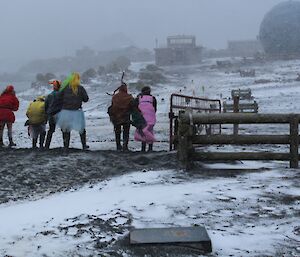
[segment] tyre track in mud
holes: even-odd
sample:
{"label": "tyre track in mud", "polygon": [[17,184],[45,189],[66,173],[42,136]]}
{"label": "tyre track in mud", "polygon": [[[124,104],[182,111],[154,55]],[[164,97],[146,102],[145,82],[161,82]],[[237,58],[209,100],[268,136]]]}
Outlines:
{"label": "tyre track in mud", "polygon": [[0,204],[10,201],[22,200],[28,198],[39,198],[53,193],[75,189],[87,184],[93,184],[107,179],[111,177],[120,175],[134,171],[157,169],[175,169],[178,167],[175,153],[165,152],[155,152],[147,153],[133,152],[99,151],[83,151],[76,149],[70,149],[66,152],[61,148],[47,150],[15,149],[1,149],[0,152]]}

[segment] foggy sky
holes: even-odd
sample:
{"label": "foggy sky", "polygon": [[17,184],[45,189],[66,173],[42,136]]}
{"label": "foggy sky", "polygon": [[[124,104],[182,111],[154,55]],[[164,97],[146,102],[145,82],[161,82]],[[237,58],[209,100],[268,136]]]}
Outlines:
{"label": "foggy sky", "polygon": [[74,55],[74,50],[85,45],[100,49],[109,47],[106,45],[100,46],[104,39],[115,33],[122,33],[131,39],[137,46],[151,49],[155,48],[155,37],[162,45],[166,40],[167,35],[189,34],[197,35],[197,44],[212,48],[225,48],[228,40],[247,39],[254,39],[258,35],[259,27],[265,13],[282,0],[0,0],[0,30],[1,34],[0,45],[0,60],[7,59],[14,59],[27,60],[31,58],[57,57],[64,55]]}

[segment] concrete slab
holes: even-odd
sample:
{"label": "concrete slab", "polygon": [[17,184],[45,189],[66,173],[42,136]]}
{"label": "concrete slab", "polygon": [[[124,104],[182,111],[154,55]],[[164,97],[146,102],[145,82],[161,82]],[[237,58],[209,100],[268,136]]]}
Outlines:
{"label": "concrete slab", "polygon": [[164,228],[153,228],[139,229],[135,229],[130,232],[130,244],[134,245],[155,244],[182,244],[199,249],[203,249],[206,252],[211,252],[212,250],[211,241],[205,227],[199,226],[195,227],[186,227]]}

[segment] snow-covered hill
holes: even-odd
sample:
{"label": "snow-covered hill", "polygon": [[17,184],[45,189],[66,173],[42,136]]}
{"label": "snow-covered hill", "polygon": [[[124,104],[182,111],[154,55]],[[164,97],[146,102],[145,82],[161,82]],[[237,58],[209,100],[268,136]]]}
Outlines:
{"label": "snow-covered hill", "polygon": [[[300,171],[288,169],[287,162],[239,162],[228,164],[198,164],[196,168],[189,173],[175,167],[175,155],[164,152],[168,150],[168,127],[169,97],[171,93],[180,92],[190,96],[193,91],[198,95],[212,98],[229,97],[232,89],[243,88],[251,88],[252,93],[259,105],[259,112],[268,113],[300,113],[300,82],[294,81],[300,69],[300,61],[276,62],[252,65],[257,74],[255,78],[241,78],[237,72],[231,72],[211,67],[215,60],[209,60],[198,66],[164,68],[170,83],[152,86],[152,92],[158,99],[158,122],[155,128],[158,142],[154,144],[154,150],[161,151],[150,155],[137,153],[119,154],[108,151],[115,149],[113,129],[106,112],[112,98],[104,92],[112,92],[117,84],[108,84],[101,80],[85,85],[91,100],[83,106],[87,121],[88,142],[93,153],[73,150],[67,155],[58,150],[54,150],[43,153],[33,152],[29,150],[1,151],[1,162],[0,173],[2,177],[16,187],[1,188],[2,196],[18,195],[21,201],[1,201],[0,210],[0,256],[19,256],[197,256],[201,254],[191,249],[171,248],[156,249],[152,247],[136,249],[128,246],[126,236],[131,228],[205,225],[212,240],[213,252],[208,256],[300,256],[300,186]],[[32,89],[18,94],[21,101],[20,109],[16,114],[17,120],[14,126],[14,136],[19,148],[30,148],[31,144],[24,126],[26,108],[33,97],[40,94],[47,94],[49,90],[36,91]],[[38,171],[41,183],[29,185],[37,176],[27,179],[24,174]],[[89,174],[107,171],[107,176],[93,180],[91,175],[84,176],[85,165]],[[62,147],[61,132],[56,130],[52,147]],[[47,184],[55,184],[60,172],[62,177],[61,190],[57,187],[50,187],[54,192],[47,192]],[[71,184],[72,169],[79,176],[84,177],[82,183]],[[80,148],[79,136],[73,133],[71,137],[71,147]],[[287,127],[262,127],[262,132],[284,131]],[[132,151],[138,151],[141,145],[131,140],[129,147]],[[39,186],[46,187],[33,195],[31,189]],[[263,78],[268,82],[258,84],[254,82]],[[138,93],[134,87],[129,89],[134,95]],[[24,198],[12,190],[23,192]],[[258,131],[259,127],[243,128]],[[144,64],[134,64],[136,70]],[[114,172],[109,176],[110,165]],[[2,165],[8,159],[10,164]],[[120,169],[120,177],[115,174]],[[66,192],[61,192],[68,188],[73,188]],[[135,162],[131,169],[130,162]],[[43,170],[47,170],[43,178]]]}

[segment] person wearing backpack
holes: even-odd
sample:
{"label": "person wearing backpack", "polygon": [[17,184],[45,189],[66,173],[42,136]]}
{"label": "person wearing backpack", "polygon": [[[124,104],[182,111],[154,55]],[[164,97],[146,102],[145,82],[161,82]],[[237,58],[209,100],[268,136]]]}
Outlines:
{"label": "person wearing backpack", "polygon": [[19,101],[15,94],[14,88],[13,85],[8,85],[5,90],[1,93],[0,98],[0,147],[4,146],[3,140],[3,136],[5,125],[7,126],[9,142],[9,147],[15,146],[17,145],[13,142],[12,131],[12,125],[15,121],[15,117],[14,112],[18,110],[19,106]]}
{"label": "person wearing backpack", "polygon": [[47,134],[45,146],[46,149],[49,149],[51,142],[53,133],[55,132],[56,124],[56,114],[61,111],[63,102],[62,96],[62,92],[59,91],[61,85],[61,81],[55,80],[48,83],[53,85],[53,91],[46,97],[45,102],[45,109],[47,116],[49,127]]}
{"label": "person wearing backpack", "polygon": [[45,110],[45,96],[39,96],[32,102],[31,102],[27,110],[26,114],[28,118],[27,124],[29,125],[29,129],[28,129],[30,137],[32,138],[32,148],[35,149],[39,138],[39,142],[40,148],[43,148],[45,139],[46,131],[47,116]]}
{"label": "person wearing backpack", "polygon": [[[108,113],[110,117],[110,119],[113,124],[114,128],[117,151],[128,151],[128,147],[130,127],[130,114],[133,104],[134,99],[132,95],[127,92],[127,83],[122,82],[121,86],[117,89],[115,91],[113,96],[111,105],[108,109]],[[121,144],[121,133],[123,130],[123,147]]]}

